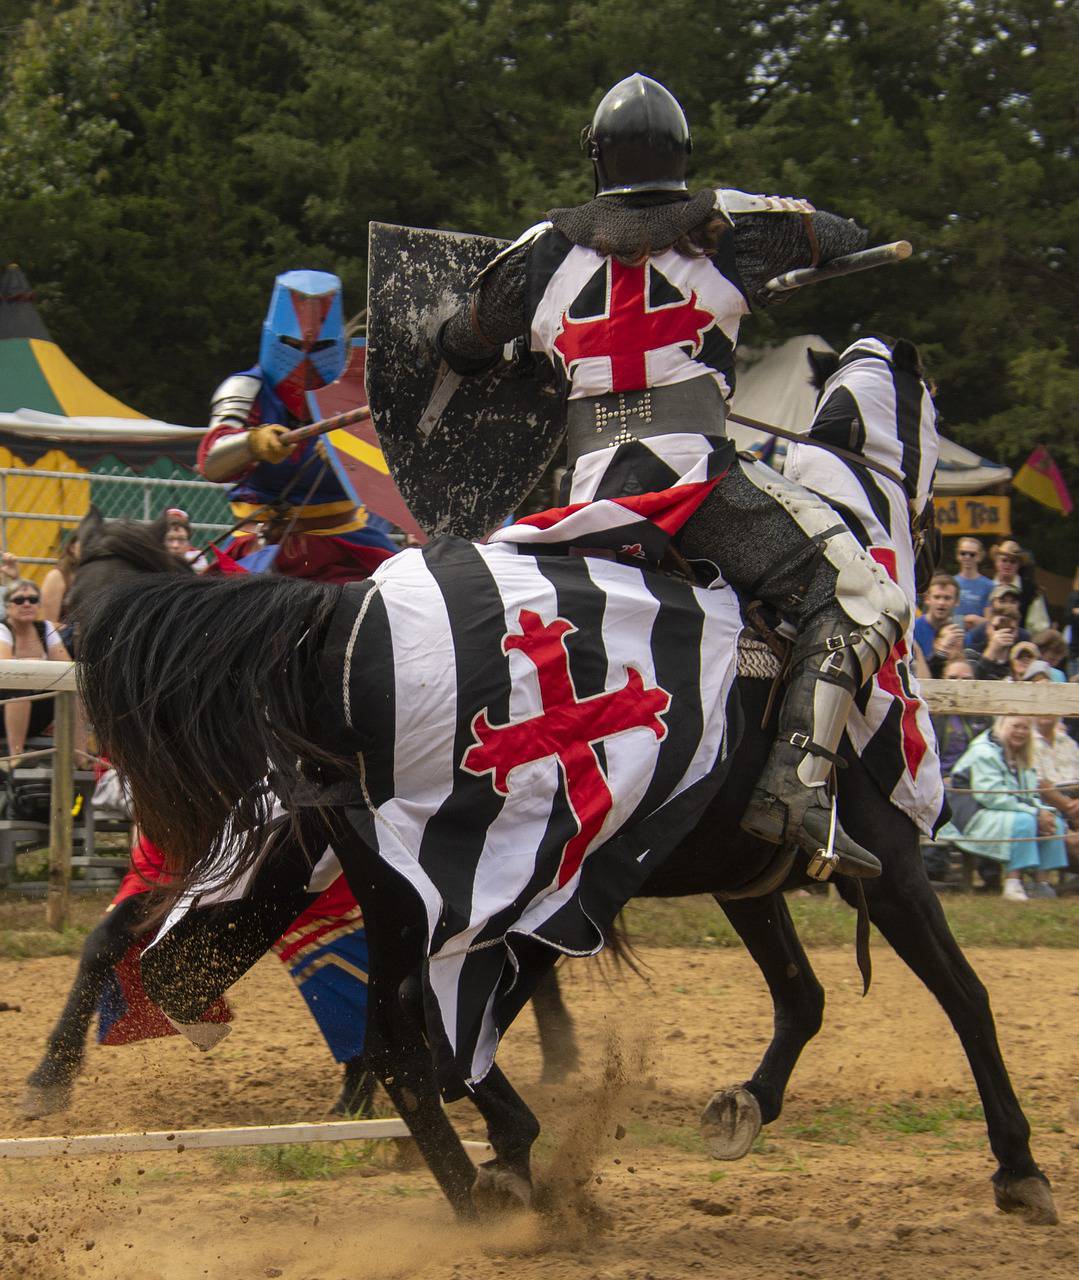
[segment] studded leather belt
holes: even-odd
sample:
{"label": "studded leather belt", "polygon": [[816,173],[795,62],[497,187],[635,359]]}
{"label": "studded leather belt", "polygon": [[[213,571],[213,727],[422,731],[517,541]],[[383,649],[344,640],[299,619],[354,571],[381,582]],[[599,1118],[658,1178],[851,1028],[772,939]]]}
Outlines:
{"label": "studded leather belt", "polygon": [[630,392],[621,392],[569,400],[567,407],[568,458],[570,465],[584,454],[655,436],[687,432],[722,436],[726,414],[725,405],[720,388],[711,376],[701,376],[687,381]]}

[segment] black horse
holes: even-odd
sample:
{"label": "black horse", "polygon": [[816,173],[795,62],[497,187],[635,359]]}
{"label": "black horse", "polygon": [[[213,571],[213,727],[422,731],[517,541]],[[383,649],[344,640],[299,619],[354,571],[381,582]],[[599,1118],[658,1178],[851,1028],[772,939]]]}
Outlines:
{"label": "black horse", "polygon": [[[144,932],[157,900],[151,891],[124,899],[102,917],[83,943],[78,969],[61,1013],[48,1036],[41,1059],[29,1075],[19,1109],[25,1118],[36,1119],[68,1109],[75,1081],[83,1066],[87,1036],[104,988],[112,972]],[[79,563],[65,608],[74,619],[122,582],[145,581],[148,574],[169,574],[190,580],[194,575],[188,564],[164,548],[165,521],[105,520],[94,507],[78,527]],[[571,1016],[563,1003],[554,973],[535,994],[534,1005],[541,1040],[544,1080],[558,1081],[578,1066]],[[370,1108],[376,1084],[361,1055],[343,1063],[341,1091],[329,1111],[336,1116],[363,1114]],[[187,980],[197,987],[198,975],[211,972],[206,957],[224,944],[229,927],[237,922],[225,911],[202,913]],[[277,895],[282,930],[318,896],[299,892],[291,884],[287,894]],[[269,936],[244,954],[250,964],[277,938]],[[256,934],[248,921],[247,934],[260,939],[269,920],[263,915]],[[217,995],[216,980],[204,993],[207,1006]]]}
{"label": "black horse", "polygon": [[[315,712],[327,683],[320,665],[322,635],[340,599],[339,590],[270,578],[262,581],[163,583],[119,590],[83,626],[81,683],[88,710],[109,752],[128,774],[140,814],[169,829],[181,877],[204,858],[228,811],[257,829],[260,815],[245,796],[268,766],[295,775],[298,757],[306,775],[321,778],[320,803],[299,809],[290,832],[276,836],[282,858],[263,857],[258,874],[273,878],[296,849],[335,846],[367,922],[371,959],[366,1060],[387,1089],[454,1210],[469,1217],[486,1194],[527,1196],[530,1186],[529,1155],[539,1124],[496,1065],[471,1093],[486,1121],[496,1159],[476,1173],[441,1108],[432,1058],[425,1037],[420,978],[427,922],[421,902],[402,879],[358,836],[333,788],[356,791],[325,716]],[[739,831],[738,820],[770,746],[771,729],[759,731],[768,682],[746,680],[737,688],[747,723],[725,782],[697,827],[643,887],[648,896],[714,893],[765,975],[776,1007],[775,1036],[752,1080],[715,1095],[705,1112],[704,1129],[721,1155],[742,1155],[760,1126],[778,1116],[787,1082],[800,1051],[820,1026],[824,996],[796,936],[780,890],[796,882],[803,869],[767,890],[763,873],[773,850]],[[1049,1185],[1029,1150],[1030,1131],[1000,1053],[986,991],[960,952],[923,870],[915,826],[886,801],[850,751],[839,791],[845,829],[879,855],[885,871],[865,886],[870,918],[943,1005],[967,1052],[984,1105],[991,1146],[999,1164],[992,1180],[998,1205],[1052,1223],[1056,1217]],[[196,934],[181,923],[143,964],[146,987],[179,1022],[193,1021],[204,1006],[205,991],[191,1000],[169,983]],[[154,745],[166,742],[181,768],[166,775],[152,767]],[[218,971],[223,986],[247,965]],[[740,891],[760,896],[727,902]]]}

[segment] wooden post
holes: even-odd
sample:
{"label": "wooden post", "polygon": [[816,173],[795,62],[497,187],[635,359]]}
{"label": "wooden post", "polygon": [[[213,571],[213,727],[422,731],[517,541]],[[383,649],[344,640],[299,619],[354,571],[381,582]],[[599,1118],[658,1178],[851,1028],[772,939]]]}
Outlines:
{"label": "wooden post", "polygon": [[67,927],[70,920],[70,889],[73,821],[72,814],[74,788],[73,783],[76,695],[70,691],[56,694],[55,706],[53,775],[51,793],[49,859],[47,900],[47,922],[50,928],[59,931]]}

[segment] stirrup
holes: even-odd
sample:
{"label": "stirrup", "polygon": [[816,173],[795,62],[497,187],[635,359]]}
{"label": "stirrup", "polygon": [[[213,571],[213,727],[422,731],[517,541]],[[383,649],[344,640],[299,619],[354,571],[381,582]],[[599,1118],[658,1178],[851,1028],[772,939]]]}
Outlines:
{"label": "stirrup", "polygon": [[[824,805],[808,805],[796,819],[792,816],[790,806],[777,796],[758,787],[740,823],[743,830],[768,842],[798,848],[807,854],[810,862],[809,873],[813,879],[826,880],[835,872],[859,878],[879,876],[882,865],[874,855],[860,846],[839,827],[835,801],[828,810]],[[827,814],[827,825],[814,819],[823,819]]]}
{"label": "stirrup", "polygon": [[837,824],[837,801],[834,793],[831,799],[831,810],[828,836],[826,845],[818,848],[814,854],[810,856],[807,866],[807,873],[809,877],[820,882],[826,882],[839,867],[840,859],[834,848]]}

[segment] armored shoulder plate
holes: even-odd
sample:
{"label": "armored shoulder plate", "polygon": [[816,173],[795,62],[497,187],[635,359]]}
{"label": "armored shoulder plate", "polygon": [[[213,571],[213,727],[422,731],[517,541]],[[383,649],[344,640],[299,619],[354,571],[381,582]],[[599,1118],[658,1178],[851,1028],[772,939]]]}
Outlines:
{"label": "armored shoulder plate", "polygon": [[548,219],[530,227],[514,241],[499,252],[477,273],[472,282],[472,289],[476,288],[491,270],[513,252],[534,240],[545,231],[551,228],[552,224]]}
{"label": "armored shoulder plate", "polygon": [[730,222],[734,214],[761,213],[788,213],[811,214],[817,211],[807,199],[746,193],[738,190],[721,188],[715,190],[715,210]]}
{"label": "armored shoulder plate", "polygon": [[261,388],[261,380],[253,375],[239,374],[227,377],[219,386],[212,397],[209,424],[211,429],[224,425],[242,428],[247,426],[249,415]]}

